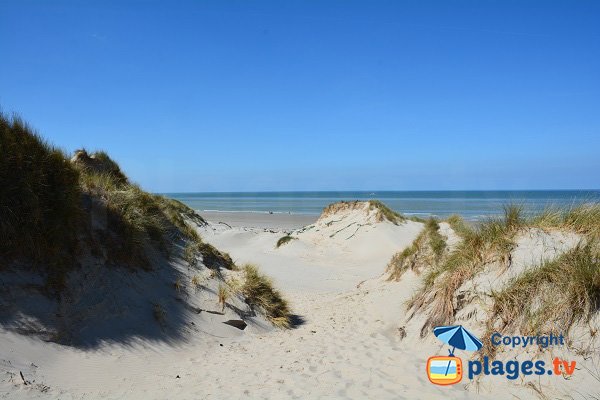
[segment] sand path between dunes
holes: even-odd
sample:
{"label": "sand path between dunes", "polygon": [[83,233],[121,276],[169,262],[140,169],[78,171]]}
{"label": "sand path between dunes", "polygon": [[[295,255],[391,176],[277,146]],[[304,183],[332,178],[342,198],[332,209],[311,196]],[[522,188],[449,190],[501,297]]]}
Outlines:
{"label": "sand path between dunes", "polygon": [[254,262],[271,277],[289,300],[293,308],[305,321],[293,330],[247,331],[235,336],[194,335],[184,342],[174,344],[141,342],[128,345],[107,345],[95,351],[82,351],[2,332],[2,345],[10,350],[0,363],[4,371],[22,370],[33,385],[23,386],[18,376],[4,376],[0,386],[0,398],[109,399],[223,399],[335,398],[362,399],[508,398],[515,392],[521,398],[534,398],[531,389],[506,384],[484,387],[479,393],[472,387],[465,390],[466,379],[460,384],[449,387],[432,386],[425,373],[425,362],[430,355],[445,354],[446,350],[434,337],[420,339],[418,332],[402,326],[405,316],[404,304],[419,283],[419,278],[409,272],[400,284],[385,282],[382,275],[391,256],[414,240],[423,225],[410,221],[403,224],[371,223],[360,216],[349,215],[343,221],[331,220],[298,234],[299,238],[278,249],[274,246],[286,227],[265,228],[229,227],[214,221],[201,232],[205,240],[230,253],[237,263]]}

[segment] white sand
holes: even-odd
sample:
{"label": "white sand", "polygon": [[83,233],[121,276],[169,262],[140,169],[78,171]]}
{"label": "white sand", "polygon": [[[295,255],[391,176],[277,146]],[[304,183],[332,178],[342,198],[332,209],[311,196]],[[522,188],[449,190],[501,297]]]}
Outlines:
{"label": "white sand", "polygon": [[[382,275],[391,256],[411,243],[423,225],[410,221],[399,225],[375,221],[370,214],[354,211],[322,219],[304,229],[298,229],[291,233],[296,239],[279,248],[275,247],[277,241],[291,226],[273,232],[265,231],[264,227],[228,227],[208,217],[212,223],[201,232],[205,240],[230,253],[238,263],[254,262],[273,279],[305,322],[293,330],[272,330],[259,326],[240,331],[219,324],[220,330],[209,320],[195,320],[197,329],[178,342],[140,341],[124,345],[104,345],[96,350],[78,350],[3,331],[0,335],[1,367],[0,398],[16,398],[88,399],[93,398],[126,399],[234,399],[325,398],[372,399],[507,398],[538,398],[533,389],[494,376],[484,381],[479,392],[465,377],[460,384],[448,387],[435,386],[428,381],[425,372],[426,359],[432,355],[446,355],[446,348],[431,335],[421,340],[419,333],[419,316],[408,323],[404,304],[420,283],[420,277],[408,272],[400,282],[387,282]],[[579,374],[573,380],[572,385],[591,384]],[[17,371],[22,371],[31,384],[23,385]],[[445,225],[442,232],[452,236]]]}
{"label": "white sand", "polygon": [[282,213],[275,213],[271,214],[267,213],[251,212],[200,212],[203,217],[215,225],[221,225],[233,227],[250,227],[254,229],[258,228],[280,230],[290,230],[300,228],[315,222],[318,216],[313,215]]}

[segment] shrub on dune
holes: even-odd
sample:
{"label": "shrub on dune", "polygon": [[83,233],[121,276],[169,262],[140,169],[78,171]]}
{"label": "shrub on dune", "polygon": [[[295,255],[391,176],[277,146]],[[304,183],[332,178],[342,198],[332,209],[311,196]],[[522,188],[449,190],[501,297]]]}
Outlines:
{"label": "shrub on dune", "polygon": [[291,311],[287,302],[278,290],[274,288],[271,279],[259,272],[256,266],[249,264],[244,266],[244,281],[240,288],[240,292],[245,296],[247,302],[250,306],[260,308],[268,319],[276,326],[287,328],[291,326]]}
{"label": "shrub on dune", "polygon": [[288,234],[278,239],[278,240],[276,244],[276,248],[278,248],[288,243],[293,240],[297,240],[297,238],[293,237]]}

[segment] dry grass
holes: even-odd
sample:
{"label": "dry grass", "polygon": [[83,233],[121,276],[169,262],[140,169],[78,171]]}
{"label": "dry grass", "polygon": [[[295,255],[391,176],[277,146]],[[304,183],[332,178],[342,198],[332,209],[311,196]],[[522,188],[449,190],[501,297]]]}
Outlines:
{"label": "dry grass", "polygon": [[600,203],[589,203],[565,209],[555,208],[548,208],[539,215],[534,217],[531,223],[535,226],[547,229],[562,229],[571,231],[594,238],[600,239]]}
{"label": "dry grass", "polygon": [[406,218],[398,212],[394,211],[388,207],[382,202],[378,200],[369,200],[369,208],[372,210],[376,210],[378,214],[378,218],[380,221],[387,220],[397,225],[398,224],[406,220]]}
{"label": "dry grass", "polygon": [[420,264],[417,264],[417,256],[426,237],[425,233],[423,231],[413,242],[411,245],[400,252],[395,253],[387,266],[386,271],[390,273],[388,280],[399,280],[404,273],[406,271],[410,269],[414,270]]}
{"label": "dry grass", "polygon": [[445,257],[443,262],[428,271],[424,278],[422,287],[408,303],[415,313],[427,306],[429,316],[422,330],[422,334],[428,332],[431,326],[452,324],[459,305],[456,295],[459,288],[490,264],[495,263],[505,269],[510,267],[515,235],[526,227],[536,227],[576,232],[584,237],[579,245],[556,258],[529,269],[515,278],[501,290],[492,293],[493,308],[487,324],[489,331],[517,332],[521,334],[566,333],[576,322],[587,321],[600,309],[600,254],[599,247],[600,205],[595,203],[564,210],[552,209],[525,220],[520,206],[505,206],[504,218],[488,220],[475,227],[469,227],[458,217],[454,216],[447,221],[462,239],[456,249]]}
{"label": "dry grass", "polygon": [[227,286],[223,284],[219,284],[217,293],[218,295],[218,300],[219,304],[222,306],[222,310],[223,312],[226,304],[226,302],[230,296],[230,292]]}
{"label": "dry grass", "polygon": [[447,247],[446,242],[444,238],[439,232],[439,223],[433,218],[429,218],[425,224],[425,230],[427,231],[429,240],[429,245],[435,257],[436,262],[441,259]]}
{"label": "dry grass", "polygon": [[184,288],[184,286],[180,279],[177,279],[174,283],[174,287],[176,291],[176,292],[181,293]]}
{"label": "dry grass", "polygon": [[[372,200],[366,201],[356,200],[354,201],[341,201],[330,204],[324,208],[319,218],[321,219],[340,212],[352,210],[359,210],[364,211],[366,207],[370,211],[375,211],[376,222],[389,221],[397,225],[402,222],[406,221],[407,218],[399,213],[391,209],[382,202],[378,200]],[[417,218],[412,218],[415,220],[420,220]]]}
{"label": "dry grass", "polygon": [[199,290],[203,282],[203,279],[198,275],[194,275],[191,280],[192,285],[196,291]]}
{"label": "dry grass", "polygon": [[521,334],[566,333],[574,323],[582,320],[587,322],[600,308],[600,253],[597,241],[580,244],[552,261],[544,262],[536,268],[529,269],[514,279],[501,291],[493,293],[494,304],[489,325],[507,332],[518,330]]}
{"label": "dry grass", "polygon": [[[152,256],[158,251],[169,257],[176,244],[194,243],[195,248],[186,249],[185,258],[192,263],[195,256],[192,250],[196,249],[211,268],[234,268],[233,262],[228,255],[203,242],[189,221],[202,225],[206,222],[192,210],[180,202],[147,193],[129,181],[117,163],[104,152],[88,153],[84,150],[77,150],[71,162],[64,153],[48,144],[21,121],[0,116],[0,257],[3,265],[10,265],[19,262],[24,265],[30,265],[47,273],[47,286],[57,293],[64,289],[65,276],[77,266],[77,260],[81,254],[88,253],[103,258],[104,264],[150,269]],[[100,215],[106,220],[92,227],[92,219],[97,222]]]}
{"label": "dry grass", "polygon": [[153,316],[156,321],[162,326],[164,326],[166,322],[167,313],[163,306],[161,304],[155,303],[153,306]]}
{"label": "dry grass", "polygon": [[282,237],[278,240],[276,244],[276,248],[280,248],[279,247],[288,243],[293,240],[297,240],[299,238],[293,237],[288,234]]}
{"label": "dry grass", "polygon": [[498,262],[506,269],[510,263],[510,254],[515,245],[513,239],[519,229],[525,225],[525,221],[522,216],[522,208],[515,206],[507,206],[504,210],[504,217],[499,219],[490,219],[474,228],[468,227],[455,218],[452,224],[459,227],[463,241],[444,260],[434,268],[429,270],[423,280],[423,285],[409,302],[409,307],[416,311],[425,306],[430,306],[429,317],[422,329],[422,334],[427,332],[431,326],[448,325],[453,322],[456,311],[456,292],[462,285],[484,269],[487,264]]}
{"label": "dry grass", "polygon": [[203,263],[209,268],[213,269],[217,269],[224,268],[230,270],[237,270],[237,267],[228,253],[220,251],[213,246],[207,243],[202,242],[199,246],[200,246],[200,252],[203,258]]}
{"label": "dry grass", "polygon": [[289,328],[291,324],[291,311],[287,302],[278,290],[274,288],[271,279],[259,272],[256,266],[248,264],[244,266],[244,280],[241,286],[240,291],[250,306],[260,308],[267,318],[276,326],[285,328]]}
{"label": "dry grass", "polygon": [[146,261],[143,256],[143,248],[149,240],[164,251],[168,251],[169,244],[177,240],[187,241],[182,257],[192,266],[196,266],[198,254],[202,255],[203,263],[210,268],[219,268],[234,269],[235,265],[229,255],[202,241],[194,226],[190,222],[202,225],[206,222],[191,209],[179,201],[147,193],[136,186],[114,178],[112,174],[92,171],[88,168],[81,176],[81,183],[84,190],[98,197],[103,198],[109,211],[121,217],[113,226],[113,230],[120,233],[126,249],[122,253],[130,257],[119,261],[131,264],[142,264]]}
{"label": "dry grass", "polygon": [[9,264],[15,261],[19,261],[43,267],[48,276],[48,284],[58,290],[63,286],[65,275],[75,267],[78,248],[77,232],[82,220],[81,199],[81,190],[78,184],[79,172],[70,163],[62,151],[48,144],[21,120],[17,118],[9,119],[0,113],[0,254],[2,264]]}
{"label": "dry grass", "polygon": [[439,224],[435,219],[431,218],[425,222],[425,226],[423,230],[417,237],[410,246],[399,252],[394,255],[388,264],[387,270],[390,274],[388,280],[399,280],[404,272],[410,269],[418,272],[421,267],[435,266],[442,258],[446,249],[446,241],[439,232]]}
{"label": "dry grass", "polygon": [[240,293],[241,291],[242,283],[238,278],[234,277],[231,277],[227,279],[226,283],[231,293]]}
{"label": "dry grass", "polygon": [[191,266],[192,268],[197,266],[197,260],[198,262],[197,256],[199,253],[199,247],[195,241],[189,241],[185,248],[184,247],[183,258],[188,264],[190,268]]}
{"label": "dry grass", "polygon": [[461,237],[463,237],[471,232],[471,230],[460,215],[453,214],[444,221],[447,222],[455,233]]}

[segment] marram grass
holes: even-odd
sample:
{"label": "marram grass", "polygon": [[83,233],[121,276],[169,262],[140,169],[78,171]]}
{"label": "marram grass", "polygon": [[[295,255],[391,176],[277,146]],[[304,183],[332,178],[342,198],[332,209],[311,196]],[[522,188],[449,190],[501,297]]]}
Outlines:
{"label": "marram grass", "polygon": [[288,328],[291,326],[291,311],[287,302],[282,295],[274,286],[270,278],[260,273],[257,267],[250,264],[243,266],[244,278],[243,283],[240,288],[240,292],[244,295],[246,301],[250,306],[259,308],[271,323],[279,327]]}

